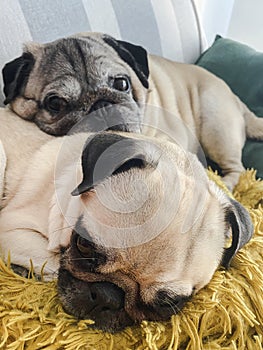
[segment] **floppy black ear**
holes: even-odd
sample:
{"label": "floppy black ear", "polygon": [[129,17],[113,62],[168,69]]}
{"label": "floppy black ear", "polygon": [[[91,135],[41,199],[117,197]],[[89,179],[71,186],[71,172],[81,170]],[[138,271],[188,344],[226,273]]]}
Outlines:
{"label": "floppy black ear", "polygon": [[5,65],[2,71],[4,86],[4,93],[6,97],[4,104],[8,104],[16,97],[20,94],[22,88],[26,83],[28,79],[31,70],[32,70],[35,60],[32,54],[28,52],[25,52],[19,57],[10,62]]}
{"label": "floppy black ear", "polygon": [[226,249],[223,255],[222,262],[221,262],[224,267],[228,268],[232,259],[238,251],[241,248],[251,239],[253,232],[254,228],[249,214],[245,208],[241,204],[234,200],[230,199],[230,206],[226,208],[226,220],[227,224],[231,227],[232,231],[232,243],[230,247]]}
{"label": "floppy black ear", "polygon": [[137,75],[144,87],[147,88],[149,87],[148,81],[149,73],[149,68],[148,64],[147,51],[143,47],[132,44],[124,41],[116,40],[110,36],[104,35],[103,40],[114,49],[118,54],[126,63],[130,65]]}
{"label": "floppy black ear", "polygon": [[87,141],[82,154],[82,165],[83,179],[79,186],[71,193],[74,196],[81,194],[90,190],[96,185],[108,177],[128,170],[132,168],[144,168],[148,166],[156,167],[158,162],[159,156],[158,158],[159,151],[154,145],[142,140],[137,140],[116,134],[112,134],[108,132],[103,132],[90,137]]}

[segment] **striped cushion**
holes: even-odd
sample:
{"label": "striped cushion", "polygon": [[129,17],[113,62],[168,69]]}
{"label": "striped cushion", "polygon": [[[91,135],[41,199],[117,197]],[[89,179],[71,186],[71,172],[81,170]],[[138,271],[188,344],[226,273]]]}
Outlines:
{"label": "striped cushion", "polygon": [[[64,1],[60,0],[12,0],[8,1],[0,0],[0,63],[1,69],[6,62],[21,54],[22,44],[28,41],[46,42],[78,32],[89,31],[96,31],[108,33],[117,38],[129,41],[144,46],[149,52],[182,62],[194,62],[203,50],[205,41],[202,36],[193,0],[73,0]],[[1,92],[0,97],[0,105],[2,105],[3,97]],[[3,84],[0,79],[0,87],[2,92]]]}

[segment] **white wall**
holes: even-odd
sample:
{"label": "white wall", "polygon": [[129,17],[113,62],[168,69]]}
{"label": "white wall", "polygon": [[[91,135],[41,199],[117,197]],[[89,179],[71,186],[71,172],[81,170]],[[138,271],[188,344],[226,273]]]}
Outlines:
{"label": "white wall", "polygon": [[233,8],[229,26],[226,36],[232,39],[242,42],[251,46],[260,51],[263,51],[263,0],[235,0]]}
{"label": "white wall", "polygon": [[[201,18],[202,25],[207,38],[208,44],[211,45],[215,38],[216,34],[219,34],[225,37],[229,26],[229,22],[231,18],[232,11],[233,5],[235,0],[195,0],[198,7]],[[251,0],[247,0],[248,2]]]}

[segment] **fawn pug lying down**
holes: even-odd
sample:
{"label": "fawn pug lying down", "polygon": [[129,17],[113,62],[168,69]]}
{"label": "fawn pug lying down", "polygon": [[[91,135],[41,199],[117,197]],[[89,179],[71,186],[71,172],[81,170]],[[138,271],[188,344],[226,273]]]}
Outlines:
{"label": "fawn pug lying down", "polygon": [[[4,193],[0,215],[0,241],[1,253],[6,259],[10,251],[12,263],[29,269],[31,258],[36,273],[40,274],[44,264],[44,275],[48,278],[58,278],[58,293],[66,311],[80,318],[92,318],[97,328],[114,332],[145,319],[150,320],[166,320],[183,307],[184,303],[209,282],[219,265],[228,266],[233,256],[250,239],[253,229],[248,213],[240,204],[230,198],[211,181],[195,155],[184,151],[175,144],[136,134],[115,132],[85,133],[55,138],[44,133],[34,124],[19,118],[7,109],[0,109],[0,135],[7,157]],[[226,243],[232,235],[231,246],[226,247]]]}
{"label": "fawn pug lying down", "polygon": [[173,141],[175,139],[187,150],[197,154],[199,142],[207,156],[222,167],[225,182],[230,190],[237,184],[240,173],[244,170],[241,160],[242,148],[247,137],[263,140],[263,119],[255,116],[238,98],[220,78],[197,66],[174,62],[149,54],[141,47],[125,42],[116,40],[108,35],[97,33],[84,33],[43,44],[32,43],[26,46],[22,55],[5,66],[3,70],[5,101],[21,117],[34,122],[45,132],[56,136],[67,134],[73,126],[83,120],[80,130],[95,131],[109,129],[115,129],[136,132],[140,131],[149,136],[165,137],[170,136]]}

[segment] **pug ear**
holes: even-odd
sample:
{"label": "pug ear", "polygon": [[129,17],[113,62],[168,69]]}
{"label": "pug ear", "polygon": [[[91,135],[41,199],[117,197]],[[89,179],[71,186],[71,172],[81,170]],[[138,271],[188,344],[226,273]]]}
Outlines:
{"label": "pug ear", "polygon": [[104,35],[103,40],[115,50],[123,61],[130,65],[137,75],[144,87],[148,89],[149,85],[148,83],[149,71],[147,52],[143,47],[132,44],[124,41],[116,40],[110,36]]}
{"label": "pug ear", "polygon": [[250,216],[246,209],[242,205],[236,201],[230,198],[230,205],[226,209],[226,217],[225,215],[227,225],[231,228],[232,232],[232,242],[230,247],[225,250],[221,263],[225,268],[228,268],[230,264],[232,259],[241,248],[251,239],[254,229]]}
{"label": "pug ear", "polygon": [[159,150],[154,145],[142,140],[138,140],[116,134],[107,133],[100,133],[88,138],[82,154],[82,165],[83,179],[79,186],[71,193],[74,196],[81,194],[90,190],[105,179],[116,174],[127,171],[132,168],[157,167]]}
{"label": "pug ear", "polygon": [[4,104],[8,104],[9,103],[18,96],[21,92],[22,87],[26,85],[29,75],[34,65],[35,61],[34,56],[29,52],[24,52],[21,56],[6,64],[2,71],[4,86],[4,93],[6,97]]}

